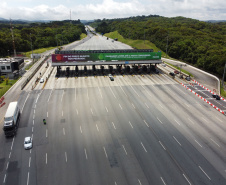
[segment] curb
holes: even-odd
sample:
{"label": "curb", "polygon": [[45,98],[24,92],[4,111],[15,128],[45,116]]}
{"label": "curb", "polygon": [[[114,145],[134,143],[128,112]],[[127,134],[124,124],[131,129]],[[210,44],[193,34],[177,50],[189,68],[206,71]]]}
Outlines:
{"label": "curb", "polygon": [[[194,82],[198,84],[198,85],[202,87],[213,94],[216,95],[216,93],[210,90],[196,81],[194,80],[193,79]],[[219,95],[221,100],[225,101],[226,103],[226,99],[225,99]]]}
{"label": "curb", "polygon": [[207,103],[217,110],[224,115],[226,115],[226,112],[223,111],[214,105],[204,98],[195,92],[193,91],[185,85],[182,83],[180,84],[185,87],[185,88],[193,93],[197,96],[202,99]]}

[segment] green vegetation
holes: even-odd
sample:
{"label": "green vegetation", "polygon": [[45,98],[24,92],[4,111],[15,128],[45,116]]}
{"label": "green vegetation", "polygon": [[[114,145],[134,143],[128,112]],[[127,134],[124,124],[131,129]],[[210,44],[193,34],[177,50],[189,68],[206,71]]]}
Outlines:
{"label": "green vegetation", "polygon": [[[34,55],[36,53],[39,54],[37,53],[42,53],[55,48],[57,47],[49,47],[47,48],[42,48],[34,50],[33,51]],[[24,53],[25,56],[30,58],[30,57],[32,53],[32,51],[29,51]]]}
{"label": "green vegetation", "polygon": [[[193,76],[193,75],[187,71],[183,69],[183,67],[182,65],[181,71],[186,74],[191,76],[192,78]],[[164,62],[171,66],[175,68],[179,71],[180,71],[180,67],[174,65],[167,62]]]}
{"label": "green vegetation", "polygon": [[83,33],[80,35],[80,40],[84,39],[87,35]]}
{"label": "green vegetation", "polygon": [[0,79],[0,97],[2,97],[8,90],[9,88],[10,90],[11,86],[17,82],[17,80],[8,80],[10,79],[3,77],[5,76],[1,76]]}
{"label": "green vegetation", "polygon": [[[167,18],[155,15],[151,16],[140,16],[121,19],[110,19],[97,20],[90,26],[95,26],[97,32],[106,33],[118,31],[119,34],[123,36],[124,39],[139,40],[143,40],[144,38],[152,43],[154,43],[156,47],[163,51],[167,50],[167,54],[171,57],[185,62],[209,72],[218,76],[218,77],[222,77],[225,61],[226,63],[226,22],[214,23],[210,23],[182,17]],[[139,48],[147,47],[145,45],[140,45]]]}
{"label": "green vegetation", "polygon": [[[161,50],[156,47],[155,44],[154,44],[147,40],[145,40],[145,42],[142,40],[138,40],[126,39],[117,32],[119,31],[113,31],[115,32],[106,33],[105,36],[113,39],[116,38],[118,38],[118,42],[119,41],[131,46],[132,47],[138,49],[152,49],[156,52],[161,51]],[[166,54],[163,51],[162,52],[162,54]]]}
{"label": "green vegetation", "polygon": [[[48,23],[41,23],[21,24],[17,24],[13,25],[14,29],[13,28],[16,51],[17,53],[26,52],[31,50],[31,41],[32,43],[32,49],[35,50],[41,48],[47,48],[47,49],[56,47],[62,45],[67,44],[74,41],[79,40],[81,35],[86,33],[84,25],[80,23],[80,20],[76,21],[72,21],[72,23],[69,21],[55,21]],[[12,36],[10,30],[10,24],[0,24],[0,56],[4,57],[8,55],[13,53],[13,47]],[[45,49],[40,51],[40,52],[45,51]]]}

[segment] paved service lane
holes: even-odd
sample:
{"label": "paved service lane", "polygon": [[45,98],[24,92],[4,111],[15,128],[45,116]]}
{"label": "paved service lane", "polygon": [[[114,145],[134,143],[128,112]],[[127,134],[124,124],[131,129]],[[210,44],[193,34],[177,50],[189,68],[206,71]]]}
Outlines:
{"label": "paved service lane", "polygon": [[[225,159],[226,147],[226,135],[225,117],[174,80],[165,74],[121,75],[115,75],[113,81],[103,75],[91,76],[93,75],[66,78],[62,76],[56,79],[56,69],[54,69],[44,87],[39,83],[33,91],[27,87],[18,100],[22,111],[19,130],[17,136],[12,139],[5,139],[1,133],[1,140],[5,141],[1,150],[0,177],[2,184],[13,185],[30,184],[34,185],[49,184],[84,184],[103,185],[107,184],[114,185],[144,185],[153,184],[157,185],[192,184],[213,184],[222,185],[226,184],[226,163]],[[124,48],[123,44],[112,42],[101,36],[93,36],[75,49],[101,49]],[[23,140],[25,136],[32,136],[34,145],[31,151],[23,149]],[[45,117],[48,122],[45,126],[42,121]],[[44,76],[52,69],[48,68]]]}

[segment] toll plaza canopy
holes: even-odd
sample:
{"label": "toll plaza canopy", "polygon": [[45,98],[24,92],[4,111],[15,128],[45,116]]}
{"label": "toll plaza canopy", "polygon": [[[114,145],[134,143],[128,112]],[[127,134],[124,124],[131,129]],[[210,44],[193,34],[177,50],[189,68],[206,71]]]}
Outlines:
{"label": "toll plaza canopy", "polygon": [[52,66],[67,66],[88,65],[107,65],[128,64],[157,64],[162,63],[161,58],[161,52],[155,52],[154,53],[152,49],[123,49],[119,50],[55,50],[55,54],[52,54]]}

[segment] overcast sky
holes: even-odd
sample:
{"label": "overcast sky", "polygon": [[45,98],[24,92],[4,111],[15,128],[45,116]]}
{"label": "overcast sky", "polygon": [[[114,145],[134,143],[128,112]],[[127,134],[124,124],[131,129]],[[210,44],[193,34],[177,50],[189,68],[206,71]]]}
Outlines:
{"label": "overcast sky", "polygon": [[183,16],[200,20],[226,20],[226,0],[0,0],[0,18],[10,19],[43,20],[61,20],[70,19],[70,9],[71,11],[71,19],[74,20],[80,19],[83,20],[88,20],[108,18],[121,18],[140,15],[154,15],[154,14],[167,17]]}

